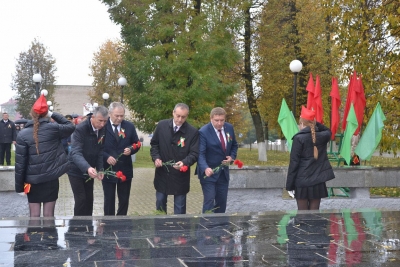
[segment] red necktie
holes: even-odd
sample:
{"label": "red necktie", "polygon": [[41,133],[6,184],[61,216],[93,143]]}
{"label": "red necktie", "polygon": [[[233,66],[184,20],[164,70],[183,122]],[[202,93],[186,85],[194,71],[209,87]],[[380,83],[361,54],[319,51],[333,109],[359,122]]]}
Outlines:
{"label": "red necktie", "polygon": [[222,147],[224,152],[226,151],[225,141],[223,135],[222,136],[222,132],[221,130],[217,130],[219,131],[219,136]]}

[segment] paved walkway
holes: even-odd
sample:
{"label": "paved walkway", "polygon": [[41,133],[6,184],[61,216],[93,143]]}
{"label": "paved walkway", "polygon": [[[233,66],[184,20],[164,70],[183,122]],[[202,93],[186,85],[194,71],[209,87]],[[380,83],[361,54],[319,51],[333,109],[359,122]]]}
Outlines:
{"label": "paved walkway", "polygon": [[[150,168],[134,168],[134,176],[132,184],[128,214],[129,216],[140,215],[154,215],[156,211],[155,206],[155,191],[153,183],[154,173],[154,169]],[[74,204],[73,195],[67,175],[65,175],[60,178],[60,186],[59,197],[56,204],[55,216],[66,216],[73,215],[73,208]],[[202,206],[202,192],[200,184],[197,177],[192,174],[191,177],[191,188],[187,198],[187,214],[200,214]],[[94,216],[103,216],[103,191],[102,189],[101,182],[95,180],[94,197]],[[169,196],[168,201],[167,210],[168,214],[173,214],[173,196]],[[193,174],[194,169],[190,170]]]}

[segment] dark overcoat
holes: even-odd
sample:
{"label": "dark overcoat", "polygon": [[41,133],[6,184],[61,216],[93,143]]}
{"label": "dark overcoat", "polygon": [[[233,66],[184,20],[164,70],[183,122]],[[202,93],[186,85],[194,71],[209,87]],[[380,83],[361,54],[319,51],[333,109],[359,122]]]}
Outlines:
{"label": "dark overcoat", "polygon": [[150,154],[154,163],[155,159],[161,159],[163,163],[174,161],[173,162],[182,161],[184,165],[189,167],[188,171],[184,172],[177,170],[171,166],[163,166],[155,169],[155,173],[154,184],[156,191],[170,195],[183,195],[188,193],[190,189],[190,166],[196,162],[198,158],[198,130],[185,121],[176,133],[173,132],[173,120],[170,119],[159,121],[150,143],[151,147]]}

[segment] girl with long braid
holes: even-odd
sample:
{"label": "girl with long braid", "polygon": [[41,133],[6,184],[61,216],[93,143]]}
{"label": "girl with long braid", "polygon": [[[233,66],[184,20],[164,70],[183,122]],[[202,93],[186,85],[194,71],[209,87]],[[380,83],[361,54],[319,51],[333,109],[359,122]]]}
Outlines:
{"label": "girl with long braid", "polygon": [[327,145],[330,140],[331,134],[330,129],[320,123],[315,121],[315,111],[308,109],[303,106],[300,117],[299,124],[300,131],[293,136],[293,140],[288,171],[286,186],[286,190],[291,191],[295,191],[294,195],[297,202],[298,210],[319,210],[321,198],[329,196],[325,182],[335,178],[334,174],[327,155]]}
{"label": "girl with long braid", "polygon": [[[15,189],[17,193],[25,192],[28,198],[30,213],[30,217],[40,217],[41,213],[41,205],[43,202],[43,217],[54,217],[55,204],[58,197],[59,185],[59,177],[68,171],[68,161],[61,140],[71,135],[75,129],[74,124],[66,119],[60,114],[48,110],[47,102],[45,96],[41,95],[32,107],[31,114],[32,120],[27,123],[24,129],[18,134],[16,142],[15,171]],[[48,118],[52,118],[57,123],[51,123]]]}

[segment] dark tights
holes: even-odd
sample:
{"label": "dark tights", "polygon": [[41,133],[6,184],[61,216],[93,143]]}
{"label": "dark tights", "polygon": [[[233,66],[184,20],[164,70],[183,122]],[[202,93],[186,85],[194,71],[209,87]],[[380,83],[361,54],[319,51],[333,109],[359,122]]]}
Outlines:
{"label": "dark tights", "polygon": [[[43,205],[43,217],[54,217],[54,213],[56,201],[52,201],[54,202],[44,202]],[[41,211],[41,203],[29,203],[30,215],[30,217],[40,217]]]}
{"label": "dark tights", "polygon": [[320,203],[321,199],[296,199],[298,208],[298,210],[319,210]]}

